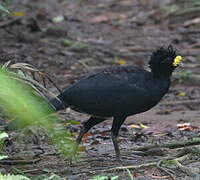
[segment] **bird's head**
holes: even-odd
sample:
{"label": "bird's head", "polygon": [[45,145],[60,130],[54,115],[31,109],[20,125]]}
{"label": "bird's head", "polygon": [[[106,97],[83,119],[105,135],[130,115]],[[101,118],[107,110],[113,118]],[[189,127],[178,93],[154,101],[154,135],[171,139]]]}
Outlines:
{"label": "bird's head", "polygon": [[152,73],[157,77],[170,77],[172,73],[175,69],[177,67],[181,64],[182,58],[182,57],[176,54],[176,51],[171,44],[167,48],[161,47],[152,53],[149,63],[150,68]]}

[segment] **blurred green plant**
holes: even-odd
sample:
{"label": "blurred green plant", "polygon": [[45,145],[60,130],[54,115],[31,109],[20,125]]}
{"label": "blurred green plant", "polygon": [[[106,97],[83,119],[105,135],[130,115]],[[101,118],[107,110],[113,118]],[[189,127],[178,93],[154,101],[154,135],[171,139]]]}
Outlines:
{"label": "blurred green plant", "polygon": [[[1,86],[0,93],[0,105],[8,115],[13,115],[11,116],[16,117],[21,121],[22,125],[25,121],[27,125],[28,124],[48,122],[40,120],[42,119],[53,112],[53,108],[52,110],[50,106],[48,108],[48,104],[32,90],[27,88],[24,84],[23,84],[14,78],[16,77],[11,77],[9,73],[1,69],[0,74],[0,82]],[[45,104],[40,104],[43,102]]]}
{"label": "blurred green plant", "polygon": [[[8,66],[9,62],[1,68],[0,73],[0,82],[1,86],[0,91],[0,106],[6,114],[6,115],[10,116],[15,119],[14,122],[14,127],[20,129],[30,125],[42,126],[48,136],[58,149],[64,156],[71,157],[72,153],[74,154],[73,149],[73,140],[70,133],[61,125],[58,124],[58,119],[55,113],[53,108],[44,97],[40,89],[44,90],[46,88],[36,81],[29,76],[25,76],[24,71],[10,72]],[[35,71],[37,70],[26,64],[23,64],[24,69],[31,71]],[[16,69],[22,68],[22,64],[15,64],[12,66]]]}
{"label": "blurred green plant", "polygon": [[[4,141],[6,137],[7,139],[8,135],[8,134],[4,132],[0,133],[0,150],[1,152],[4,145]],[[0,156],[0,160],[7,158],[9,156],[1,155]]]}
{"label": "blurred green plant", "polygon": [[53,173],[52,173],[49,175],[40,175],[32,177],[31,178],[31,179],[26,176],[22,175],[16,175],[10,174],[4,175],[0,173],[0,180],[60,180],[64,179],[59,176]]}
{"label": "blurred green plant", "polygon": [[9,10],[2,5],[0,3],[0,11],[3,11],[5,13],[9,13]]}
{"label": "blurred green plant", "polygon": [[186,71],[184,72],[182,72],[178,74],[177,78],[176,78],[179,82],[180,83],[184,81],[186,81],[190,79],[192,75],[192,72]]}
{"label": "blurred green plant", "polygon": [[27,177],[20,175],[12,175],[8,174],[6,175],[0,174],[0,180],[32,180]]}

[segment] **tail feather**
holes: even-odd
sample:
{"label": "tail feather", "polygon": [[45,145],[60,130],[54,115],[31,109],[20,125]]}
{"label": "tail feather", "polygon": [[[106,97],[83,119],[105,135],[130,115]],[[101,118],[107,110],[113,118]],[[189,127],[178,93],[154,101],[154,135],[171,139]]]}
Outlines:
{"label": "tail feather", "polygon": [[58,98],[53,98],[49,100],[49,102],[53,107],[56,111],[62,110],[67,108],[70,106],[68,104],[64,103]]}

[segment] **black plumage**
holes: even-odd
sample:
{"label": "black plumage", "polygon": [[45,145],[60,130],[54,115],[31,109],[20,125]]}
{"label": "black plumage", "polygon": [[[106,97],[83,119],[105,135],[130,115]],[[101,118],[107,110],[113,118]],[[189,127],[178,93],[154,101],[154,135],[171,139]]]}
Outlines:
{"label": "black plumage", "polygon": [[120,157],[120,152],[117,141],[118,132],[121,126],[127,117],[135,114],[147,111],[157,104],[168,91],[170,84],[170,78],[173,71],[179,64],[181,60],[181,57],[176,55],[176,52],[171,45],[167,48],[162,47],[152,53],[149,63],[151,71],[147,71],[137,66],[121,66],[108,68],[96,73],[93,73],[80,80],[66,89],[62,93],[57,96],[59,100],[55,99],[50,100],[50,102],[55,108],[58,111],[69,107],[77,111],[91,115],[91,117],[87,121],[83,123],[83,126],[77,139],[77,143],[80,143],[83,136],[91,128],[95,125],[105,120],[109,117],[113,117],[113,122],[111,131],[111,135],[117,158],[118,160]]}

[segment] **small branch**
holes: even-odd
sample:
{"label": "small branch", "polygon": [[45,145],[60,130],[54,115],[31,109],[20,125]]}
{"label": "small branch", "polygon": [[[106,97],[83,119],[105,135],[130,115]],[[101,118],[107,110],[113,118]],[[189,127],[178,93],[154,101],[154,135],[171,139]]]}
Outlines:
{"label": "small branch", "polygon": [[197,173],[193,172],[193,170],[191,168],[183,166],[179,161],[175,160],[175,164],[180,168],[178,169],[182,169],[180,170],[189,176],[192,177],[197,177]]}
{"label": "small branch", "polygon": [[42,159],[38,158],[36,159],[31,159],[27,160],[23,159],[5,159],[0,161],[0,164],[12,165],[16,165],[21,164],[19,165],[26,164],[34,164],[40,161]]}
{"label": "small branch", "polygon": [[200,145],[200,138],[192,138],[194,139],[183,141],[179,141],[179,142],[177,141],[164,144],[156,144],[140,147],[134,148],[131,150],[136,151],[146,151],[150,149],[157,148],[166,148],[173,149],[182,147],[196,145]]}
{"label": "small branch", "polygon": [[[199,177],[197,173],[196,173],[190,168],[188,168],[181,164],[182,162],[186,163],[185,162],[189,161],[194,158],[194,155],[200,156],[200,151],[199,149],[194,147],[190,148],[186,147],[180,151],[174,156],[171,156],[160,159],[161,160],[156,159],[152,162],[148,162],[143,164],[137,165],[132,165],[115,167],[104,169],[97,169],[88,171],[84,171],[76,173],[74,174],[83,174],[87,173],[96,174],[100,172],[105,172],[122,171],[126,170],[126,171],[130,172],[130,170],[135,170],[147,168],[152,167],[156,167],[168,175],[173,179],[175,180],[176,178],[176,174],[172,169],[176,168],[174,167],[178,168],[184,173],[191,177]],[[194,138],[192,141],[185,141],[178,144],[181,145],[187,145],[196,142]],[[168,143],[170,146],[169,147],[178,147],[180,146],[174,145],[174,143]],[[173,146],[171,146],[171,145],[172,144],[173,144]],[[197,140],[200,141],[200,139]]]}
{"label": "small branch", "polygon": [[199,105],[200,103],[200,99],[193,99],[195,100],[190,100],[176,101],[171,101],[164,103],[162,103],[158,104],[162,106],[163,104],[163,106],[176,105],[189,105],[187,104],[192,105],[190,104],[195,105]]}
{"label": "small branch", "polygon": [[17,18],[12,19],[5,21],[4,21],[0,23],[0,27],[4,27],[12,24],[17,22],[21,20],[21,17],[17,17]]}
{"label": "small branch", "polygon": [[170,172],[169,171],[169,170],[165,168],[161,167],[161,163],[164,162],[162,160],[157,163],[157,168],[162,171],[169,175],[171,177],[173,177],[171,178],[175,180],[177,178]]}
{"label": "small branch", "polygon": [[[198,177],[198,174],[194,172],[191,168],[187,167],[186,167],[180,163],[181,160],[181,162],[191,159],[190,154],[187,154],[183,156],[178,158],[165,160],[161,160],[158,165],[158,168],[165,171],[166,173],[170,174],[172,174],[168,172],[170,171],[166,169],[168,168],[165,168],[161,167],[161,164],[166,164],[167,166],[174,165],[178,167],[181,171],[191,177]],[[176,179],[175,177],[174,179]],[[172,176],[173,178],[173,175]]]}
{"label": "small branch", "polygon": [[118,170],[120,171],[129,169],[130,171],[130,169],[135,170],[143,168],[151,167],[152,166],[156,166],[157,164],[157,162],[153,162],[144,164],[139,165],[135,165],[123,166],[111,168],[105,169],[101,169],[93,171],[89,171],[92,173],[96,173],[97,171],[106,172]]}

